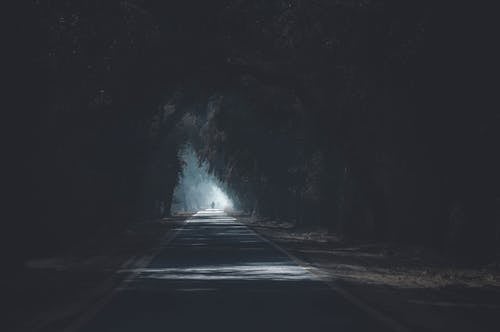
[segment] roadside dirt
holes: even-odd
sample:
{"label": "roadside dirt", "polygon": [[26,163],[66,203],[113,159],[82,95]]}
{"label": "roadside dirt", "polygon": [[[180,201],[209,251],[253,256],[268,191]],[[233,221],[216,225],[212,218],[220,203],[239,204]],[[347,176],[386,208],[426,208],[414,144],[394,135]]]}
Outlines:
{"label": "roadside dirt", "polygon": [[56,331],[61,329],[89,307],[96,301],[112,291],[128,274],[119,271],[133,265],[135,261],[152,253],[159,244],[162,238],[171,230],[183,224],[188,215],[183,215],[159,220],[139,222],[130,226],[125,230],[112,236],[99,234],[87,241],[58,256],[30,260],[24,263],[24,268],[10,287],[7,296],[11,313],[6,322],[8,331]]}
{"label": "roadside dirt", "polygon": [[294,229],[293,224],[257,220],[252,218],[238,216],[238,220],[246,224],[257,232],[285,249],[295,256],[326,273],[331,280],[365,303],[414,331],[500,331],[500,267],[498,262],[486,266],[476,267],[461,267],[451,264],[448,258],[437,252],[421,247],[407,247],[384,243],[359,243],[347,242],[323,229],[310,229],[306,230]]}

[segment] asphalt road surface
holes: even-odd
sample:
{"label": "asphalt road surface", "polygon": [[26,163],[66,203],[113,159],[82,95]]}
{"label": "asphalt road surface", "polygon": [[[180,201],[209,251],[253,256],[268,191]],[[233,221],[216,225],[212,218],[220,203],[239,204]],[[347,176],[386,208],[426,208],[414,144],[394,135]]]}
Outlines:
{"label": "asphalt road surface", "polygon": [[258,236],[249,228],[218,210],[205,210],[197,213],[171,238],[165,241],[160,251],[146,267],[141,269],[94,314],[78,329],[83,332],[134,331],[148,332],[159,331],[235,331],[388,331],[388,327],[382,326],[363,311],[346,300],[304,267],[297,264],[285,254]]}

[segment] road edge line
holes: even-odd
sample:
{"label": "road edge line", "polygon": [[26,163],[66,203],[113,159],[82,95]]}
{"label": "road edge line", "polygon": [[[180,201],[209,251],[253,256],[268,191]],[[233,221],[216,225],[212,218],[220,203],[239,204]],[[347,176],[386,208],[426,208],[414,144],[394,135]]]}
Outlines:
{"label": "road edge line", "polygon": [[333,281],[325,278],[325,277],[317,272],[315,271],[323,271],[324,274],[328,275],[327,271],[325,271],[297,257],[261,234],[252,227],[245,223],[241,222],[240,223],[246,226],[256,234],[259,238],[290,258],[292,260],[299,265],[305,268],[322,282],[326,284],[330,289],[337,293],[350,303],[354,305],[376,320],[380,322],[395,332],[412,332],[409,328],[403,325],[387,315],[376,309]]}
{"label": "road edge line", "polygon": [[[117,293],[125,288],[125,286],[139,275],[140,271],[130,272],[130,275],[122,280],[114,287],[108,291],[106,295],[88,305],[86,310],[85,310],[80,314],[76,314],[79,316],[60,331],[62,332],[77,332],[88,322],[107,304],[112,300]],[[139,270],[150,264],[153,259],[158,255],[165,245],[167,245],[176,238],[180,231],[182,231],[188,222],[193,216],[192,214],[181,223],[178,227],[167,232],[161,240],[157,248],[154,249],[152,254],[139,257],[134,256],[122,264],[121,268],[116,271],[119,272],[125,264],[128,268],[126,269]]]}

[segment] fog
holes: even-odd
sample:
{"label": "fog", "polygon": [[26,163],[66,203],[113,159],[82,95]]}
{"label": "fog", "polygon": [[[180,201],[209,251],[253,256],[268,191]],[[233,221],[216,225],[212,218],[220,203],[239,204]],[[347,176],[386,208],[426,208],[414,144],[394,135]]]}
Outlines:
{"label": "fog", "polygon": [[190,211],[197,211],[201,209],[211,208],[224,209],[228,210],[233,208],[233,202],[223,190],[224,185],[214,175],[210,174],[207,162],[200,162],[194,150],[191,145],[186,145],[181,151],[179,155],[183,165],[182,171],[179,177],[179,181],[174,191],[171,212],[174,213]]}

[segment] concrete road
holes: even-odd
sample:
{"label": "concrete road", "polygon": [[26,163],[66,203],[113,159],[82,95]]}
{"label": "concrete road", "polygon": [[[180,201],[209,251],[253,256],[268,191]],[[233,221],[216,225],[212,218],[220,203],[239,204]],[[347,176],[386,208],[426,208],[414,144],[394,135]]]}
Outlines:
{"label": "concrete road", "polygon": [[165,241],[160,251],[146,267],[139,270],[137,274],[79,328],[82,332],[135,331],[147,332],[160,331],[323,331],[389,331],[356,306],[348,302],[305,268],[296,263],[275,247],[262,239],[247,227],[219,210],[204,210],[194,215],[177,233],[175,237]]}

